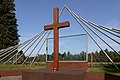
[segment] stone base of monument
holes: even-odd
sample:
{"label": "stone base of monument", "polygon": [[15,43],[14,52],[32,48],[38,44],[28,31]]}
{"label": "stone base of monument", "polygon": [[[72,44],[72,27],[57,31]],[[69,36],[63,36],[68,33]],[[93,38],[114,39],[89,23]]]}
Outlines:
{"label": "stone base of monument", "polygon": [[22,76],[22,80],[84,80],[84,73],[86,73],[82,70],[77,71],[79,70],[63,70],[55,71],[47,69],[43,69],[45,70],[33,71],[27,71],[23,72]]}
{"label": "stone base of monument", "polygon": [[90,72],[86,72],[86,71],[88,67],[88,63],[86,62],[59,62],[59,71],[55,71],[54,73],[53,68],[53,62],[47,62],[46,65],[46,69],[33,71],[24,71],[22,74],[22,80],[105,80],[104,77],[104,73],[98,73]]}
{"label": "stone base of monument", "polygon": [[42,69],[44,70],[32,71],[24,71],[22,74],[22,80],[105,80],[104,77],[104,73],[99,73],[85,72],[85,70],[63,70],[55,71],[55,72],[49,69]]}

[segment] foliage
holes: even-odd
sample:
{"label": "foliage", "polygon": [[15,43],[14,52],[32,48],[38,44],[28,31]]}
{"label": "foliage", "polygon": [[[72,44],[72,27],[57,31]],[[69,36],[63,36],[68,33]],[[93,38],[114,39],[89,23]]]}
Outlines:
{"label": "foliage", "polygon": [[14,45],[18,44],[19,40],[19,36],[17,32],[18,32],[17,28],[18,24],[17,26],[17,19],[16,21],[14,10],[15,12],[15,7],[14,0],[0,0],[0,50],[3,49],[7,48],[11,46],[15,46]]}
{"label": "foliage", "polygon": [[[86,59],[86,52],[83,51],[78,54],[71,53],[69,50],[68,52],[60,53],[59,54],[59,60],[62,61],[85,61]],[[88,56],[88,62],[92,61],[90,60],[91,58],[91,53],[93,57],[93,62],[111,62],[109,60],[103,52],[101,51],[97,52],[99,51],[94,51],[96,52],[89,53]],[[112,51],[108,51],[107,49],[103,50],[107,53],[114,62],[120,62],[120,58],[118,54]],[[38,55],[35,61],[40,62],[45,62],[46,60],[46,55],[45,54],[41,55],[43,54],[39,55]],[[53,61],[54,56],[52,52],[51,56],[49,53],[47,56],[48,61]],[[31,56],[31,61],[33,59]]]}
{"label": "foliage", "polygon": [[[62,61],[85,61],[86,59],[86,52],[83,51],[78,54],[70,53],[70,51],[66,52],[62,53],[64,54],[60,53],[59,54],[59,60]],[[88,54],[88,60],[90,63],[91,59],[91,53],[93,57],[93,62],[111,62],[109,60],[104,53],[100,50],[99,52],[97,51],[93,52]],[[120,56],[116,53],[114,51],[110,51],[107,49],[103,50],[106,52],[111,59],[115,62],[120,62]],[[48,60],[51,61],[53,60],[53,53],[52,55],[48,55]]]}
{"label": "foliage", "polygon": [[[109,60],[104,53],[100,50],[99,52],[95,51],[96,52],[89,53],[89,61],[90,63],[91,53],[93,57],[93,62],[111,62]],[[106,52],[111,59],[115,62],[120,62],[120,57],[117,53],[113,51],[109,51],[108,49],[103,50]]]}
{"label": "foliage", "polygon": [[[59,60],[62,61],[85,61],[86,59],[86,52],[82,51],[82,52],[78,54],[74,54],[70,53],[70,51],[66,52],[62,53],[64,54],[60,53],[59,54]],[[48,53],[48,61],[53,61],[53,57],[54,55],[53,54],[49,55]]]}

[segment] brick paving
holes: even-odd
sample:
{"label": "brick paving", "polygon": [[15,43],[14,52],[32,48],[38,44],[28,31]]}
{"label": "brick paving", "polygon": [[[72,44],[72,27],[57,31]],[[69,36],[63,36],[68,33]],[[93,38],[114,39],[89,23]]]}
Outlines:
{"label": "brick paving", "polygon": [[22,80],[22,76],[9,76],[7,77],[0,77],[0,80]]}

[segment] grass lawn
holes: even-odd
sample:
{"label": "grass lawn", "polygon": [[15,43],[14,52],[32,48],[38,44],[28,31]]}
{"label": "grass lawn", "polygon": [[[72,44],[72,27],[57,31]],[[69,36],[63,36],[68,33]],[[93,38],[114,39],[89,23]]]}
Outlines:
{"label": "grass lawn", "polygon": [[34,69],[42,69],[46,67],[44,66],[35,66],[23,65],[0,65],[0,70],[21,70]]}
{"label": "grass lawn", "polygon": [[[36,66],[22,65],[0,65],[0,70],[21,70],[34,69],[44,69],[45,68],[45,64],[44,66]],[[120,70],[118,70],[114,68],[89,68],[88,67],[87,72],[103,72],[111,74],[119,75],[120,77]]]}
{"label": "grass lawn", "polygon": [[103,72],[111,74],[118,75],[120,76],[120,69],[118,70],[114,68],[88,68],[87,72]]}

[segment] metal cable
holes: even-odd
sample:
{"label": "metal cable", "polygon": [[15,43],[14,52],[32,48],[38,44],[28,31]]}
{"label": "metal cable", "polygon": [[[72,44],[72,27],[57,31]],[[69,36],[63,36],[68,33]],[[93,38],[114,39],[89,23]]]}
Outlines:
{"label": "metal cable", "polygon": [[[17,46],[23,44],[23,43],[17,45],[16,45],[3,50],[4,51],[0,51],[0,54],[7,52],[12,49],[16,47],[14,46]],[[24,43],[29,41],[31,39],[28,39],[28,40],[24,42]],[[38,35],[34,36],[35,37]]]}
{"label": "metal cable", "polygon": [[[30,40],[25,41],[23,44],[20,44],[22,45],[17,48],[14,49],[16,50],[10,50],[13,52],[11,52],[7,55],[1,59],[0,60],[1,61],[5,59],[5,58],[9,56],[20,48],[27,44]],[[20,52],[17,52],[17,53],[12,56],[14,56]],[[9,57],[12,59],[14,57]],[[35,38],[37,36],[36,34]],[[34,37],[33,36],[33,38],[34,38]],[[8,53],[8,52],[7,51],[7,53]]]}
{"label": "metal cable", "polygon": [[[0,57],[2,57],[5,56],[6,54],[8,54],[7,56],[11,55],[13,53],[26,44],[27,44],[27,42],[30,42],[27,40],[27,41],[25,41],[24,43],[16,45],[17,46],[5,53],[4,54],[0,55]],[[12,52],[11,52],[12,51]],[[8,53],[9,53],[9,54]]]}
{"label": "metal cable", "polygon": [[19,45],[17,45],[10,50],[9,49],[6,53],[2,52],[0,56],[1,57],[2,57],[8,53],[10,53],[12,51],[17,49],[21,44]]}
{"label": "metal cable", "polygon": [[78,16],[74,15],[74,14],[65,4],[65,7],[68,11],[74,18],[79,24],[88,34],[91,38],[96,44],[103,52],[112,63],[118,70],[119,68],[117,66],[108,55],[101,47],[91,35],[87,30],[79,21],[77,18],[80,18]]}
{"label": "metal cable", "polygon": [[35,44],[35,47],[33,49],[23,62],[22,65],[26,62],[29,57],[33,52],[39,44],[44,37],[47,33],[46,31],[45,33],[39,41],[38,42],[36,46]]}
{"label": "metal cable", "polygon": [[[14,47],[14,46],[9,47],[5,49],[2,49],[0,50],[0,53],[10,49]],[[16,46],[16,45],[15,45]]]}
{"label": "metal cable", "polygon": [[[29,42],[31,39],[28,40],[21,44],[16,45],[16,47],[13,47],[14,48],[8,51],[2,55],[0,55],[1,58],[2,56],[6,55],[7,53],[9,53],[8,55],[10,55],[10,52],[11,52],[11,54]],[[36,38],[38,35],[37,35],[32,38],[33,39],[33,38]],[[11,51],[12,51],[12,52]]]}
{"label": "metal cable", "polygon": [[[25,44],[25,46],[21,49],[19,50],[21,51],[26,47],[34,40],[45,31],[43,29],[39,34],[35,36],[31,39],[29,40],[27,44]],[[7,60],[4,64],[5,64],[10,60],[16,56],[19,52],[17,52],[17,53]]]}
{"label": "metal cable", "polygon": [[34,44],[41,36],[45,31],[44,31],[34,40],[36,41],[33,41],[31,45],[26,49],[24,53],[20,55],[17,59],[13,64],[15,64],[24,54],[25,56],[25,54],[32,46],[33,44],[34,46]]}
{"label": "metal cable", "polygon": [[[17,48],[4,57],[0,59],[0,61],[4,60],[6,58],[11,55],[16,51],[19,49]],[[7,54],[7,53],[6,52],[6,54]]]}
{"label": "metal cable", "polygon": [[114,36],[118,37],[119,39],[120,37],[120,36],[113,33],[109,31],[108,30],[110,29],[106,30],[105,30],[106,28],[100,25],[99,26],[94,23],[90,21],[88,21],[89,23],[99,28],[100,29],[101,29],[111,34]]}
{"label": "metal cable", "polygon": [[60,11],[59,18],[63,12],[65,8],[65,6],[63,6],[62,10]]}
{"label": "metal cable", "polygon": [[120,32],[118,32],[112,29],[105,27],[101,25],[98,25],[101,27],[108,30],[118,34],[120,34]]}
{"label": "metal cable", "polygon": [[32,61],[30,65],[31,66],[34,62],[37,56],[41,50],[44,44],[51,32],[52,31],[50,31],[44,41],[37,53],[33,60]]}
{"label": "metal cable", "polygon": [[[15,46],[23,44],[23,43],[19,43],[21,44],[18,44],[14,46],[9,47],[1,51],[0,49],[0,54],[4,53],[14,48]],[[30,41],[32,39],[28,39],[28,40],[24,42],[24,43]],[[34,39],[37,35],[38,37],[38,34],[33,37]]]}
{"label": "metal cable", "polygon": [[18,45],[21,45],[19,44],[16,45],[5,49],[0,50],[0,54],[2,54],[12,49]]}
{"label": "metal cable", "polygon": [[[78,18],[90,30],[98,37],[108,46],[115,52],[120,55],[120,53],[117,52],[112,46],[109,45],[108,43],[94,31],[87,24],[89,24],[89,23],[87,23],[87,21],[84,20],[84,21],[82,21],[83,20],[81,17]],[[93,27],[92,25],[89,25]],[[81,19],[82,19],[82,20]],[[87,23],[87,24],[86,24]]]}
{"label": "metal cable", "polygon": [[118,31],[116,32],[120,33],[120,30],[113,28],[111,29],[114,31]]}
{"label": "metal cable", "polygon": [[98,29],[98,27],[96,27],[96,25],[89,24],[86,20],[80,17],[82,20],[91,26],[95,29],[97,30],[106,36],[110,39],[114,41],[115,42],[120,45],[120,42],[117,41],[106,34]]}

